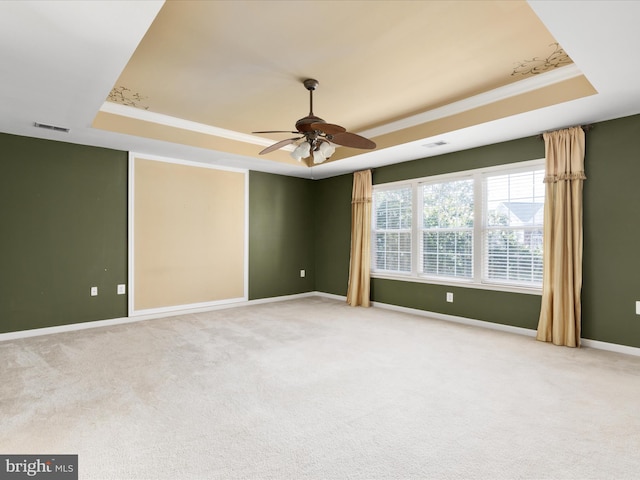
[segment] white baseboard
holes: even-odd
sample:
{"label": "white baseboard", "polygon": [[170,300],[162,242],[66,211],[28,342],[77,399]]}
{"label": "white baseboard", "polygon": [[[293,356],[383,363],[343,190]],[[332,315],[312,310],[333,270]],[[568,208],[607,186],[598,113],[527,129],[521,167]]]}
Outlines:
{"label": "white baseboard", "polygon": [[314,296],[318,296],[326,298],[328,298],[340,301],[346,302],[347,298],[346,296],[341,296],[339,295],[322,292],[313,292]]}
{"label": "white baseboard", "polygon": [[[477,327],[491,329],[533,337],[536,337],[536,330],[500,324],[472,319],[411,308],[376,302],[372,302],[372,306],[382,308],[408,313],[420,316],[454,322]],[[588,339],[581,338],[581,346],[584,347],[603,350],[636,356],[640,356],[640,348]]]}
{"label": "white baseboard", "polygon": [[522,335],[535,337],[537,331],[520,327],[500,324],[451,315],[428,311],[377,302],[372,302],[372,306],[426,317],[441,320],[468,325],[476,327],[492,329]]}
{"label": "white baseboard", "polygon": [[144,319],[142,318],[123,317],[119,318],[93,321],[33,329],[27,330],[4,333],[0,334],[0,342],[5,341],[30,337],[60,333],[116,325],[136,322]]}
{"label": "white baseboard", "polygon": [[319,292],[306,292],[304,293],[287,295],[283,296],[263,298],[260,299],[250,300],[243,305],[249,306],[250,305],[261,304],[277,302],[291,300],[309,297],[317,296]]}
{"label": "white baseboard", "polygon": [[[199,308],[190,308],[168,312],[133,316],[48,327],[0,334],[0,342],[17,339],[116,325],[160,318],[254,305],[298,299],[317,296],[345,302],[347,297],[323,292],[314,291],[304,293],[244,301]],[[392,310],[430,318],[453,322],[477,327],[497,330],[526,336],[535,337],[536,331],[531,329],[494,323],[412,308],[377,302],[371,302],[372,307]],[[588,339],[581,339],[581,346],[636,356],[640,356],[640,348]]]}
{"label": "white baseboard", "polygon": [[603,350],[636,356],[640,356],[640,348],[617,344],[588,339],[581,338],[581,346],[591,348]]}
{"label": "white baseboard", "polygon": [[172,306],[137,310],[130,309],[128,317],[155,318],[173,316],[189,312],[194,313],[232,307],[247,301],[247,299],[242,297],[224,300]]}
{"label": "white baseboard", "polygon": [[12,332],[4,333],[0,334],[0,342],[17,339],[95,328],[131,323],[142,321],[204,312],[246,306],[254,304],[269,303],[313,296],[322,295],[329,295],[318,292],[308,292],[306,293],[246,301],[239,301],[232,303],[221,303],[214,305],[203,306],[199,307],[175,308],[143,314],[138,313],[132,316],[70,324]]}

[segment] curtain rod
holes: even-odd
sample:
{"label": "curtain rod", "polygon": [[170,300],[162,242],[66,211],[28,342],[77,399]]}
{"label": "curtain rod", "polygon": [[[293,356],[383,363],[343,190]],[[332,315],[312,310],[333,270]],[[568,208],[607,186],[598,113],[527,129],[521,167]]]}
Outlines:
{"label": "curtain rod", "polygon": [[[591,124],[586,124],[588,125],[576,125],[583,129],[584,132],[586,133],[593,129],[595,127]],[[543,138],[544,133],[550,133],[554,131],[557,131],[565,129],[572,128],[573,127],[566,127],[562,128],[551,130],[541,133],[538,135],[538,139],[542,140],[544,137]]]}

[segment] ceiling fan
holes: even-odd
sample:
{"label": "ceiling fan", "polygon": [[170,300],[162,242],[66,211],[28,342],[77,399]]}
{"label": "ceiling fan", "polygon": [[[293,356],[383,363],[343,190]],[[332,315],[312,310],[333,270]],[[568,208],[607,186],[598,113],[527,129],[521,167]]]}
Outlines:
{"label": "ceiling fan", "polygon": [[310,108],[309,115],[298,120],[295,125],[296,131],[263,131],[251,132],[255,134],[278,133],[292,133],[300,135],[280,141],[262,150],[259,154],[263,155],[302,140],[291,154],[293,158],[299,161],[312,155],[314,164],[322,163],[334,153],[335,149],[334,144],[349,147],[363,149],[372,149],[376,148],[375,142],[353,133],[347,132],[344,127],[326,122],[313,114],[313,91],[318,87],[319,83],[316,79],[305,79],[303,84],[310,94]]}

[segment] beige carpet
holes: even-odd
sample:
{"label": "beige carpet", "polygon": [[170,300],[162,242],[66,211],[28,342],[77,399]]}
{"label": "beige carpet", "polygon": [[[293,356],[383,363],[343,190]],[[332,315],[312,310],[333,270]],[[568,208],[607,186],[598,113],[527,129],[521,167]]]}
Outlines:
{"label": "beige carpet", "polygon": [[352,308],[339,301],[315,297],[4,342],[0,342],[0,453],[79,454],[80,479],[632,479],[640,476],[640,358],[590,349],[572,349],[540,343],[531,338],[428,319],[377,308]]}

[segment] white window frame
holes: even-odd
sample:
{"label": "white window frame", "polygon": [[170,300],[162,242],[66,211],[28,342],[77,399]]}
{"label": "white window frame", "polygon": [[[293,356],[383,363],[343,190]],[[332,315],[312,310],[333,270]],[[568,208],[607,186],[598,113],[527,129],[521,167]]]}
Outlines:
{"label": "white window frame", "polygon": [[[473,260],[475,259],[476,227],[478,220],[475,213],[475,206],[477,202],[475,191],[474,190],[474,224],[473,228],[456,227],[444,229],[425,229],[423,223],[422,212],[422,208],[424,204],[424,192],[422,187],[432,185],[436,185],[460,181],[472,181],[475,190],[475,178],[471,175],[456,175],[447,177],[439,176],[439,178],[432,177],[425,181],[418,182],[418,189],[417,218],[414,219],[420,223],[416,226],[416,232],[419,236],[418,243],[418,249],[416,253],[418,256],[418,271],[420,275],[426,278],[439,280],[450,279],[455,282],[459,281],[464,282],[472,281],[477,270]],[[450,277],[443,275],[431,275],[423,271],[423,257],[424,253],[423,238],[423,233],[428,230],[437,231],[442,233],[451,232],[470,231],[472,236],[472,276],[471,278],[457,277]]]}
{"label": "white window frame", "polygon": [[[392,272],[375,269],[375,201],[372,209],[371,252],[371,277],[444,285],[533,294],[542,294],[542,285],[519,284],[486,279],[485,237],[484,232],[488,212],[485,211],[486,202],[486,177],[495,174],[545,169],[544,159],[533,160],[471,170],[374,185],[373,192],[410,187],[412,191],[412,249],[411,253],[412,265],[410,273]],[[459,180],[473,178],[474,184],[473,267],[473,275],[471,279],[451,277],[429,276],[421,271],[422,254],[421,250],[422,234],[422,186],[426,183],[438,183]]]}
{"label": "white window frame", "polygon": [[[413,224],[415,220],[415,204],[414,191],[409,189],[412,195],[411,202],[412,215],[411,218],[412,225],[408,228],[388,229],[376,229],[376,217],[372,218],[371,228],[371,246],[372,266],[374,264],[377,251],[374,247],[377,245],[376,238],[376,234],[381,233],[397,233],[395,234],[409,233],[411,240],[411,245],[410,249],[411,259],[410,265],[411,269],[411,273],[406,273],[399,271],[388,270],[380,269],[379,271],[389,275],[402,275],[402,276],[414,273],[415,262],[413,257],[416,251],[415,246],[415,234]],[[375,190],[381,192],[392,190],[398,190],[407,188],[408,186],[404,183],[397,186],[392,186],[388,188],[384,185]],[[372,213],[375,214],[375,201],[372,207]]]}

